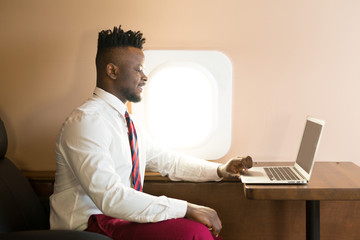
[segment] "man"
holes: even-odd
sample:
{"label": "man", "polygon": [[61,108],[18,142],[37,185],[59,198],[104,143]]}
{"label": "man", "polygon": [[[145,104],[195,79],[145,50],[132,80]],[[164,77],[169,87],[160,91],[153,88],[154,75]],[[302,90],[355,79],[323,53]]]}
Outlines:
{"label": "man", "polygon": [[181,155],[163,148],[149,139],[139,124],[134,124],[127,111],[126,102],[139,102],[148,79],[143,71],[144,55],[141,48],[145,41],[140,32],[126,31],[116,27],[113,31],[107,30],[99,33],[96,61],[97,75],[97,85],[93,97],[71,113],[60,130],[56,146],[56,159],[57,163],[54,192],[50,199],[51,207],[50,223],[52,229],[70,229],[85,230],[102,233],[114,239],[173,239],[175,232],[179,239],[207,239],[218,236],[221,229],[221,222],[215,210],[172,198],[152,196],[142,192],[145,169],[157,171],[173,180],[208,181],[219,181],[224,177],[238,177],[240,172],[253,165],[250,157],[233,159],[223,165]]}

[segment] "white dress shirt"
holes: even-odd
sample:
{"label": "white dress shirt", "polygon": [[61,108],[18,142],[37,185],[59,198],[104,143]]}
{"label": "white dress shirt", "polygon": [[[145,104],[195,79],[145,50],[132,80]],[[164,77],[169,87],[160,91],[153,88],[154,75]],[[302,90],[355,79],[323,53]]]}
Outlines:
{"label": "white dress shirt", "polygon": [[[127,107],[115,96],[97,87],[93,97],[88,100],[81,106],[73,111],[63,125],[59,133],[56,145],[56,170],[54,192],[50,198],[51,211],[50,216],[51,229],[70,229],[83,230],[87,228],[87,221],[91,214],[102,214],[134,222],[155,222],[168,219],[184,217],[187,209],[187,202],[162,196],[158,197],[134,190],[132,185],[131,176],[132,163],[128,135],[128,131],[124,115]],[[217,174],[217,168],[219,164],[183,155],[167,150],[149,139],[139,123],[132,116],[138,136],[141,180],[144,184],[145,168],[150,171],[157,171],[173,180],[202,181],[221,181]]]}

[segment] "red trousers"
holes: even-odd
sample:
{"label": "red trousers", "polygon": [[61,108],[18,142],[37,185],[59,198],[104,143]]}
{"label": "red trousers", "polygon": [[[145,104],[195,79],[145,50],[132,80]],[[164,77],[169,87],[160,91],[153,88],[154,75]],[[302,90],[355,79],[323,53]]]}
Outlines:
{"label": "red trousers", "polygon": [[213,237],[211,233],[205,225],[192,220],[182,218],[163,221],[155,223],[136,223],[114,218],[101,214],[97,214],[89,217],[87,231],[103,234],[115,240],[121,240],[119,239],[130,240],[199,240],[221,240],[221,237]]}

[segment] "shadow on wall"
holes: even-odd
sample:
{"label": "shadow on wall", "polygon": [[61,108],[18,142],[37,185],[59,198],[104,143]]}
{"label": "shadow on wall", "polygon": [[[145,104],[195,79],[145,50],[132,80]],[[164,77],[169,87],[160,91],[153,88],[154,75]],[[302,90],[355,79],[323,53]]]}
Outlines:
{"label": "shadow on wall", "polygon": [[[32,98],[32,101],[27,108],[20,106],[22,110],[20,119],[15,119],[17,123],[10,123],[11,116],[6,116],[6,112],[2,110],[1,115],[4,121],[7,126],[9,138],[9,149],[8,153],[20,169],[25,170],[55,170],[55,164],[54,154],[56,138],[62,123],[72,110],[91,96],[96,83],[95,58],[97,43],[97,29],[92,31],[86,31],[82,34],[77,42],[76,50],[78,54],[72,54],[72,49],[64,49],[62,44],[57,42],[56,51],[52,52],[53,56],[45,56],[45,53],[40,51],[45,46],[40,44],[32,47],[32,52],[36,53],[41,52],[40,61],[30,64],[27,68],[33,68],[30,75],[31,79],[31,92],[27,96]],[[68,79],[58,79],[65,74],[56,74],[66,70],[66,67],[73,69],[66,71],[73,73]],[[48,65],[51,72],[57,70],[53,73],[44,73],[39,71]],[[25,52],[23,58],[29,57],[29,52]],[[42,169],[34,169],[34,162],[36,162],[36,168]],[[24,98],[19,104],[27,101]],[[22,88],[27,88],[30,86],[22,86]],[[37,76],[34,72],[40,72]],[[50,79],[49,74],[54,76]]]}

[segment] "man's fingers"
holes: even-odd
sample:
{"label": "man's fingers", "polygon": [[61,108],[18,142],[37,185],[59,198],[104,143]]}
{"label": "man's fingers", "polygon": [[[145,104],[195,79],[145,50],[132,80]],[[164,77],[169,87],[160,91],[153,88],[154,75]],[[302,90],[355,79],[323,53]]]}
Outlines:
{"label": "man's fingers", "polygon": [[246,168],[251,168],[253,166],[253,162],[251,157],[249,156],[248,156],[242,160],[243,163]]}
{"label": "man's fingers", "polygon": [[221,221],[219,220],[220,221],[213,222],[213,224],[209,229],[211,233],[215,236],[218,236],[222,228]]}
{"label": "man's fingers", "polygon": [[253,162],[251,157],[249,156],[245,157],[238,157],[237,156],[236,161],[241,168],[247,168],[247,169],[252,167],[253,166]]}
{"label": "man's fingers", "polygon": [[241,172],[242,171],[252,167],[252,158],[250,157],[239,157],[232,159],[232,161],[228,164],[230,164],[230,168],[227,170],[231,170],[229,171],[236,174],[240,174]]}
{"label": "man's fingers", "polygon": [[237,178],[245,171],[253,166],[252,158],[250,156],[244,157],[238,157],[240,156],[233,158],[225,164],[218,167],[218,174],[220,177],[231,178]]}
{"label": "man's fingers", "polygon": [[210,230],[214,236],[218,236],[222,228],[222,224],[220,219],[217,214],[216,211],[213,211],[210,218],[209,217],[210,223],[210,229],[212,230]]}
{"label": "man's fingers", "polygon": [[215,210],[214,210],[210,208],[188,203],[188,208],[185,217],[199,222],[202,223],[207,226],[214,236],[218,235],[220,232],[222,227],[221,222]]}

